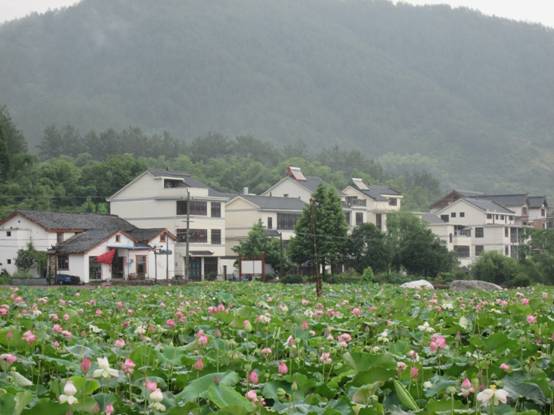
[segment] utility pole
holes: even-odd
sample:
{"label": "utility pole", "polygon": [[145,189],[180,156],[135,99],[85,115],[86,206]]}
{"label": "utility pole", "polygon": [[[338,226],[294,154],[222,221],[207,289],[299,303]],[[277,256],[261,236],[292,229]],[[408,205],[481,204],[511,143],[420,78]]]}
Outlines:
{"label": "utility pole", "polygon": [[322,283],[319,271],[319,264],[317,247],[316,228],[316,202],[312,197],[310,200],[310,214],[311,230],[313,241],[313,256],[314,268],[313,270],[316,287],[316,296],[320,297],[322,293]]}
{"label": "utility pole", "polygon": [[283,237],[282,232],[283,231],[279,232],[280,244],[280,271],[281,277],[283,276],[283,272],[284,266],[283,262],[284,260],[284,252]]}
{"label": "utility pole", "polygon": [[190,277],[190,239],[190,193],[188,189],[187,190],[186,216],[186,241],[185,264],[185,281],[189,281]]}
{"label": "utility pole", "polygon": [[170,280],[169,279],[169,239],[167,235],[166,236],[166,275],[166,281]]}

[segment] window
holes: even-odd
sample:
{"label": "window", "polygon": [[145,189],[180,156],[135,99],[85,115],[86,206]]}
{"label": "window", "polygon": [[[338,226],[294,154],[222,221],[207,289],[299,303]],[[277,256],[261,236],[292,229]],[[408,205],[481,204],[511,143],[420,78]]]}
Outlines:
{"label": "window", "polygon": [[484,236],[484,228],[480,227],[476,227],[478,228],[475,228],[475,237],[478,238],[483,238]]}
{"label": "window", "polygon": [[450,216],[453,218],[457,217],[456,216],[456,212],[451,212]]}
{"label": "window", "polygon": [[147,270],[147,262],[146,258],[148,258],[144,255],[137,255],[136,258],[136,271],[137,277],[143,278],[146,276]]}
{"label": "window", "polygon": [[64,236],[63,232],[58,232],[56,236],[57,236],[57,244],[61,244],[62,243],[64,239],[63,234]]}
{"label": "window", "polygon": [[443,222],[447,222],[448,224],[449,220],[449,215],[441,215],[440,217]]}
{"label": "window", "polygon": [[470,248],[469,246],[455,245],[453,249],[455,251],[454,252],[458,258],[466,258],[470,256]]}
{"label": "window", "polygon": [[541,208],[541,216],[543,217],[547,216],[546,215],[544,207],[542,210]]}
{"label": "window", "polygon": [[[189,210],[190,215],[207,216],[207,201],[190,201],[190,206]],[[187,215],[187,201],[177,201],[176,204],[177,215]]]}
{"label": "window", "polygon": [[219,229],[212,229],[211,232],[211,243],[213,244],[220,245],[221,243],[221,230]]}
{"label": "window", "polygon": [[376,215],[376,227],[380,230],[382,230],[382,214],[378,213]]}
{"label": "window", "polygon": [[461,218],[465,217],[465,212],[460,212],[459,215],[460,219]]}
{"label": "window", "polygon": [[504,231],[506,239],[508,236],[509,238],[509,228],[505,227],[507,228],[504,228],[505,232]]}
{"label": "window", "polygon": [[101,279],[101,264],[99,264],[96,260],[97,256],[90,256],[89,259],[89,279],[92,280],[97,280]]}
{"label": "window", "polygon": [[273,219],[272,217],[268,217],[267,220],[267,229],[272,229],[273,227]]}
{"label": "window", "polygon": [[7,259],[7,263],[9,266],[12,262],[12,260],[11,259]]}
{"label": "window", "polygon": [[503,220],[505,219],[505,216],[504,215],[500,215],[500,219]]}
{"label": "window", "polygon": [[497,215],[499,214],[495,215],[496,220],[499,220],[499,215]]}
{"label": "window", "polygon": [[277,229],[284,230],[294,230],[295,225],[300,215],[298,214],[292,214],[278,213],[277,216]]}
{"label": "window", "polygon": [[453,241],[453,235],[451,232],[449,235],[449,243],[452,243]]}
{"label": "window", "polygon": [[475,256],[481,256],[484,250],[484,246],[482,245],[476,245],[475,248]]}
{"label": "window", "polygon": [[12,234],[11,231],[6,231],[6,235],[7,237],[11,237]]}
{"label": "window", "polygon": [[525,206],[523,207],[522,208],[522,216],[526,216],[528,215],[528,211],[526,206]]}
{"label": "window", "polygon": [[[208,234],[206,229],[189,229],[190,241],[192,243],[207,243],[207,234]],[[177,229],[177,242],[186,242],[186,229]]]}
{"label": "window", "polygon": [[487,219],[492,219],[493,215],[492,217],[492,214],[487,214]]}
{"label": "window", "polygon": [[211,202],[211,217],[221,217],[221,203],[219,202]]}
{"label": "window", "polygon": [[169,179],[164,179],[164,188],[171,188],[186,187],[185,183],[181,180]]}
{"label": "window", "polygon": [[392,206],[397,206],[398,202],[396,198],[392,198],[390,199],[389,200],[389,205]]}
{"label": "window", "polygon": [[57,261],[58,269],[61,270],[69,270],[69,260],[67,255],[61,255],[57,257]]}
{"label": "window", "polygon": [[119,243],[121,238],[119,234],[118,233],[115,237],[115,241]]}
{"label": "window", "polygon": [[363,224],[363,213],[361,212],[357,212],[356,215],[356,225],[360,225]]}
{"label": "window", "polygon": [[509,246],[505,246],[505,256],[509,256]]}

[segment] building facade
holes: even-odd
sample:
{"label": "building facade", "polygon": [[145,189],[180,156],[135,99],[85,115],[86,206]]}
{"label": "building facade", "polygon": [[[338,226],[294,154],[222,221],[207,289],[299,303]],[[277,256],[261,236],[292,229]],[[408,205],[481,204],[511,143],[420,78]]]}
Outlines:
{"label": "building facade", "polygon": [[[110,212],[119,216],[138,227],[164,227],[176,236],[175,257],[175,275],[197,280],[223,278],[233,270],[234,258],[227,257],[225,243],[226,238],[225,209],[229,195],[215,191],[192,177],[187,173],[150,169],[140,175],[109,198]],[[187,242],[190,261],[188,274],[186,268]],[[187,241],[187,231],[189,236]]]}

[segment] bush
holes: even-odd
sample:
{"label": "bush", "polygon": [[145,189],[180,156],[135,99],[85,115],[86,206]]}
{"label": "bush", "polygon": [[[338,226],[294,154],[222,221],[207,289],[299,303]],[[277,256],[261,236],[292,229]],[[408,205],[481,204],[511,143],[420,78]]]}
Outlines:
{"label": "bush", "polygon": [[368,266],[368,267],[365,268],[363,272],[362,277],[364,281],[371,282],[375,281],[375,275],[372,268]]}
{"label": "bush", "polygon": [[507,257],[496,251],[484,253],[473,266],[472,271],[476,278],[481,280],[490,282],[501,285],[506,285],[511,281],[519,274],[521,269],[516,260],[510,257]]}
{"label": "bush", "polygon": [[13,279],[29,279],[33,278],[33,274],[29,271],[25,270],[17,270],[12,276]]}
{"label": "bush", "polygon": [[531,285],[532,281],[530,277],[524,274],[521,273],[507,283],[507,286],[513,288],[523,287],[527,287]]}
{"label": "bush", "polygon": [[335,274],[333,275],[325,274],[323,278],[325,282],[332,284],[342,284],[359,283],[363,281],[363,277],[358,274],[348,273],[342,273],[340,274]]}
{"label": "bush", "polygon": [[387,273],[382,273],[378,274],[374,277],[374,281],[379,283],[400,284],[417,279],[413,276],[410,276],[395,272],[389,272]]}
{"label": "bush", "polygon": [[2,270],[2,271],[0,274],[0,285],[7,285],[11,284],[11,278],[9,274],[6,270]]}
{"label": "bush", "polygon": [[307,280],[308,279],[301,275],[287,275],[281,278],[280,277],[280,282],[284,284],[301,284],[307,281]]}

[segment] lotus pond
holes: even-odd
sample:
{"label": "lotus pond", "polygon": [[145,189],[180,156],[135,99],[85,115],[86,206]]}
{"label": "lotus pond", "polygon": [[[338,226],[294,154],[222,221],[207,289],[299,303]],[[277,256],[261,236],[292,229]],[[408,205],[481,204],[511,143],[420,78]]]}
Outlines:
{"label": "lotus pond", "polygon": [[253,413],[322,414],[471,414],[552,413],[553,377],[554,290],[542,287],[495,293],[403,290],[393,286],[361,285],[325,285],[322,299],[316,299],[313,286],[290,286],[256,283],[199,283],[180,287],[15,289],[3,288],[0,292],[0,414],[62,415],[67,414],[242,414]]}

